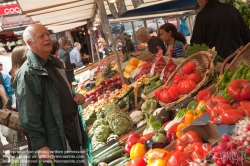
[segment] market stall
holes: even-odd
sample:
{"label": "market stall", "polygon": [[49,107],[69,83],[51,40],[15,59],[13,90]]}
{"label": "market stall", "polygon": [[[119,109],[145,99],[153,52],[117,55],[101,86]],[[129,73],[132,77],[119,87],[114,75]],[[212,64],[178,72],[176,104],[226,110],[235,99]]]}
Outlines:
{"label": "market stall", "polygon": [[[124,165],[139,166],[148,165],[152,166],[179,165],[249,165],[249,159],[247,133],[243,134],[249,124],[247,117],[249,113],[249,102],[250,96],[246,93],[249,82],[249,68],[250,62],[247,57],[249,55],[250,43],[243,50],[235,52],[233,61],[226,67],[226,62],[222,65],[223,69],[219,78],[215,81],[212,80],[214,69],[214,58],[212,54],[217,53],[212,50],[198,52],[183,60],[185,63],[176,64],[174,71],[168,77],[166,83],[153,90],[155,95],[149,96],[147,100],[142,100],[136,97],[136,95],[142,95],[142,91],[134,89],[139,89],[163,79],[156,76],[149,78],[144,75],[139,78],[130,85],[122,85],[121,90],[117,90],[110,92],[108,97],[101,102],[90,106],[83,110],[85,118],[87,111],[92,121],[88,127],[93,149],[92,154],[93,156],[92,165],[98,165],[106,163],[109,165]],[[138,106],[132,106],[136,101],[137,98],[139,102]],[[168,58],[165,67],[172,62]],[[159,62],[157,60],[152,61],[152,65]],[[101,85],[108,85],[113,83],[106,82]],[[199,56],[207,59],[198,59]],[[119,80],[119,78],[115,78],[112,80]],[[95,113],[90,111],[95,109]]]}

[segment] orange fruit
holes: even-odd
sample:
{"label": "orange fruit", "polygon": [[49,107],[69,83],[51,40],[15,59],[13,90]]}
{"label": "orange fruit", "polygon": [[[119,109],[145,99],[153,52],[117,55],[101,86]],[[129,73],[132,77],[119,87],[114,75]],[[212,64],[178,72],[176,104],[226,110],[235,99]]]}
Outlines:
{"label": "orange fruit", "polygon": [[147,62],[145,62],[141,60],[139,60],[139,62],[137,66],[138,67],[139,67],[146,63]]}
{"label": "orange fruit", "polygon": [[125,71],[129,74],[135,69],[137,68],[134,66],[128,65],[127,67],[126,65]]}
{"label": "orange fruit", "polygon": [[139,61],[137,58],[131,58],[129,64],[131,66],[135,66],[136,67],[138,65]]}
{"label": "orange fruit", "polygon": [[126,72],[125,71],[123,75],[126,79],[130,77],[130,74]]}

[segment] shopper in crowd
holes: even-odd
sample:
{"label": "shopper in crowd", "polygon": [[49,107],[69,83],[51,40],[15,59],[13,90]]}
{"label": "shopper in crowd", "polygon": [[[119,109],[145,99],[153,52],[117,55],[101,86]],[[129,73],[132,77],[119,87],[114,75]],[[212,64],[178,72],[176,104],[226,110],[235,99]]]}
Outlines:
{"label": "shopper in crowd", "polygon": [[54,41],[52,45],[52,51],[50,53],[51,55],[57,58],[59,58],[58,51],[60,47],[58,42],[56,41]]}
{"label": "shopper in crowd", "polygon": [[11,69],[12,64],[11,63],[11,59],[7,53],[8,52],[4,49],[6,48],[0,47],[0,61],[3,65],[4,63],[4,66],[2,72],[2,73],[9,74],[9,73]]}
{"label": "shopper in crowd", "polygon": [[116,47],[116,49],[119,51],[121,51],[123,46],[122,47],[122,43],[119,35],[117,38]]}
{"label": "shopper in crowd", "polygon": [[100,58],[104,58],[108,56],[109,56],[110,51],[111,51],[108,47],[106,41],[102,38],[98,38],[98,44],[99,50]]}
{"label": "shopper in crowd", "polygon": [[[85,136],[83,135],[84,131],[82,129],[78,114],[77,105],[82,105],[85,100],[83,95],[75,94],[73,98],[70,84],[67,79],[65,71],[62,62],[57,58],[50,55],[52,48],[52,42],[50,38],[49,33],[45,27],[39,24],[34,24],[28,26],[24,31],[23,38],[29,49],[26,54],[27,59],[21,67],[14,80],[14,84],[15,91],[19,105],[19,116],[20,124],[25,130],[30,138],[32,150],[36,153],[37,157],[41,161],[51,162],[55,157],[55,162],[62,160],[67,163],[64,165],[85,165],[78,161],[83,161],[79,157],[83,154],[76,152],[80,152],[81,148],[86,148],[84,142]],[[63,155],[69,155],[74,157],[71,157],[64,158]],[[67,152],[69,147],[71,151],[66,154],[60,152]],[[76,159],[79,163],[73,163]]]}
{"label": "shopper in crowd", "polygon": [[73,48],[70,52],[70,62],[73,63],[77,64],[78,67],[76,68],[79,68],[83,66],[83,64],[82,59],[80,54],[81,44],[77,42],[75,42],[74,45],[74,50]]}
{"label": "shopper in crowd", "polygon": [[123,46],[122,49],[123,54],[128,53],[134,52],[135,50],[134,44],[130,38],[130,36],[126,33],[122,33],[120,36],[120,40]]}
{"label": "shopper in crowd", "polygon": [[5,91],[6,95],[8,98],[7,103],[5,100],[5,103],[3,107],[4,108],[6,108],[11,109],[12,107],[11,108],[12,102],[12,96],[14,93],[14,89],[11,88],[10,78],[8,74],[2,73],[3,69],[3,65],[4,66],[0,61],[0,73],[1,87],[2,85]]}
{"label": "shopper in crowd", "polygon": [[67,49],[68,47],[68,40],[65,38],[63,37],[58,40],[60,47],[58,53],[59,59],[65,63],[66,69],[66,74],[71,84],[74,80],[74,72],[73,74],[74,68],[75,68],[79,65],[76,63],[71,63],[70,60],[69,54]]}
{"label": "shopper in crowd", "polygon": [[219,2],[218,0],[198,0],[199,5],[202,10],[198,13],[196,19],[191,40],[191,44],[200,44],[204,43],[211,48],[216,47],[217,52],[221,57],[225,58],[237,50],[241,46],[246,45],[250,40],[250,32],[247,26],[238,10],[234,7],[228,4]]}
{"label": "shopper in crowd", "polygon": [[165,42],[167,50],[167,55],[171,54],[173,56],[171,57],[177,58],[182,57],[183,53],[183,48],[186,43],[187,43],[186,40],[185,36],[181,33],[176,31],[178,30],[177,29],[173,24],[169,23],[166,23],[160,27],[159,31],[161,39]]}
{"label": "shopper in crowd", "polygon": [[157,31],[156,30],[152,28],[148,28],[149,34],[152,36],[157,36]]}
{"label": "shopper in crowd", "polygon": [[158,49],[157,46],[161,48],[163,52],[163,54],[164,56],[166,52],[166,48],[163,41],[157,36],[151,36],[148,31],[147,28],[143,27],[142,27],[137,30],[136,35],[139,41],[143,43],[146,42],[147,42],[148,46],[148,50],[153,54],[154,54],[158,53]]}

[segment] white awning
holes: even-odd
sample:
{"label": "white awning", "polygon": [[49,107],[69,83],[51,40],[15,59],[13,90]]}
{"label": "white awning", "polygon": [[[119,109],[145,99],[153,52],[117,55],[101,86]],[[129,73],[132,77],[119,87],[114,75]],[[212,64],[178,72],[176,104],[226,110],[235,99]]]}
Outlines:
{"label": "white awning", "polygon": [[55,33],[71,29],[77,27],[81,26],[86,24],[88,22],[84,21],[86,22],[80,22],[68,24],[62,25],[47,26],[46,27],[50,30],[51,30]]}

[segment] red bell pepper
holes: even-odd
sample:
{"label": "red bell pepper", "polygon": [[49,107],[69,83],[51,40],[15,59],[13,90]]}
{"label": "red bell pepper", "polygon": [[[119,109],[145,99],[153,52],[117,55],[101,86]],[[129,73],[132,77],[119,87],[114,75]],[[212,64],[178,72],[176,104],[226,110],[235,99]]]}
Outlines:
{"label": "red bell pepper", "polygon": [[125,153],[130,154],[130,149],[131,151],[132,146],[138,142],[140,138],[140,135],[138,133],[132,132],[131,132],[126,142],[124,150]]}
{"label": "red bell pepper", "polygon": [[143,144],[150,138],[154,135],[154,132],[153,132],[146,134],[142,136],[141,137],[139,141],[139,142]]}
{"label": "red bell pepper", "polygon": [[177,130],[177,128],[180,123],[175,123],[174,125],[170,127],[168,131],[166,133],[166,137],[167,139],[170,143],[176,140],[177,138],[176,134]]}

